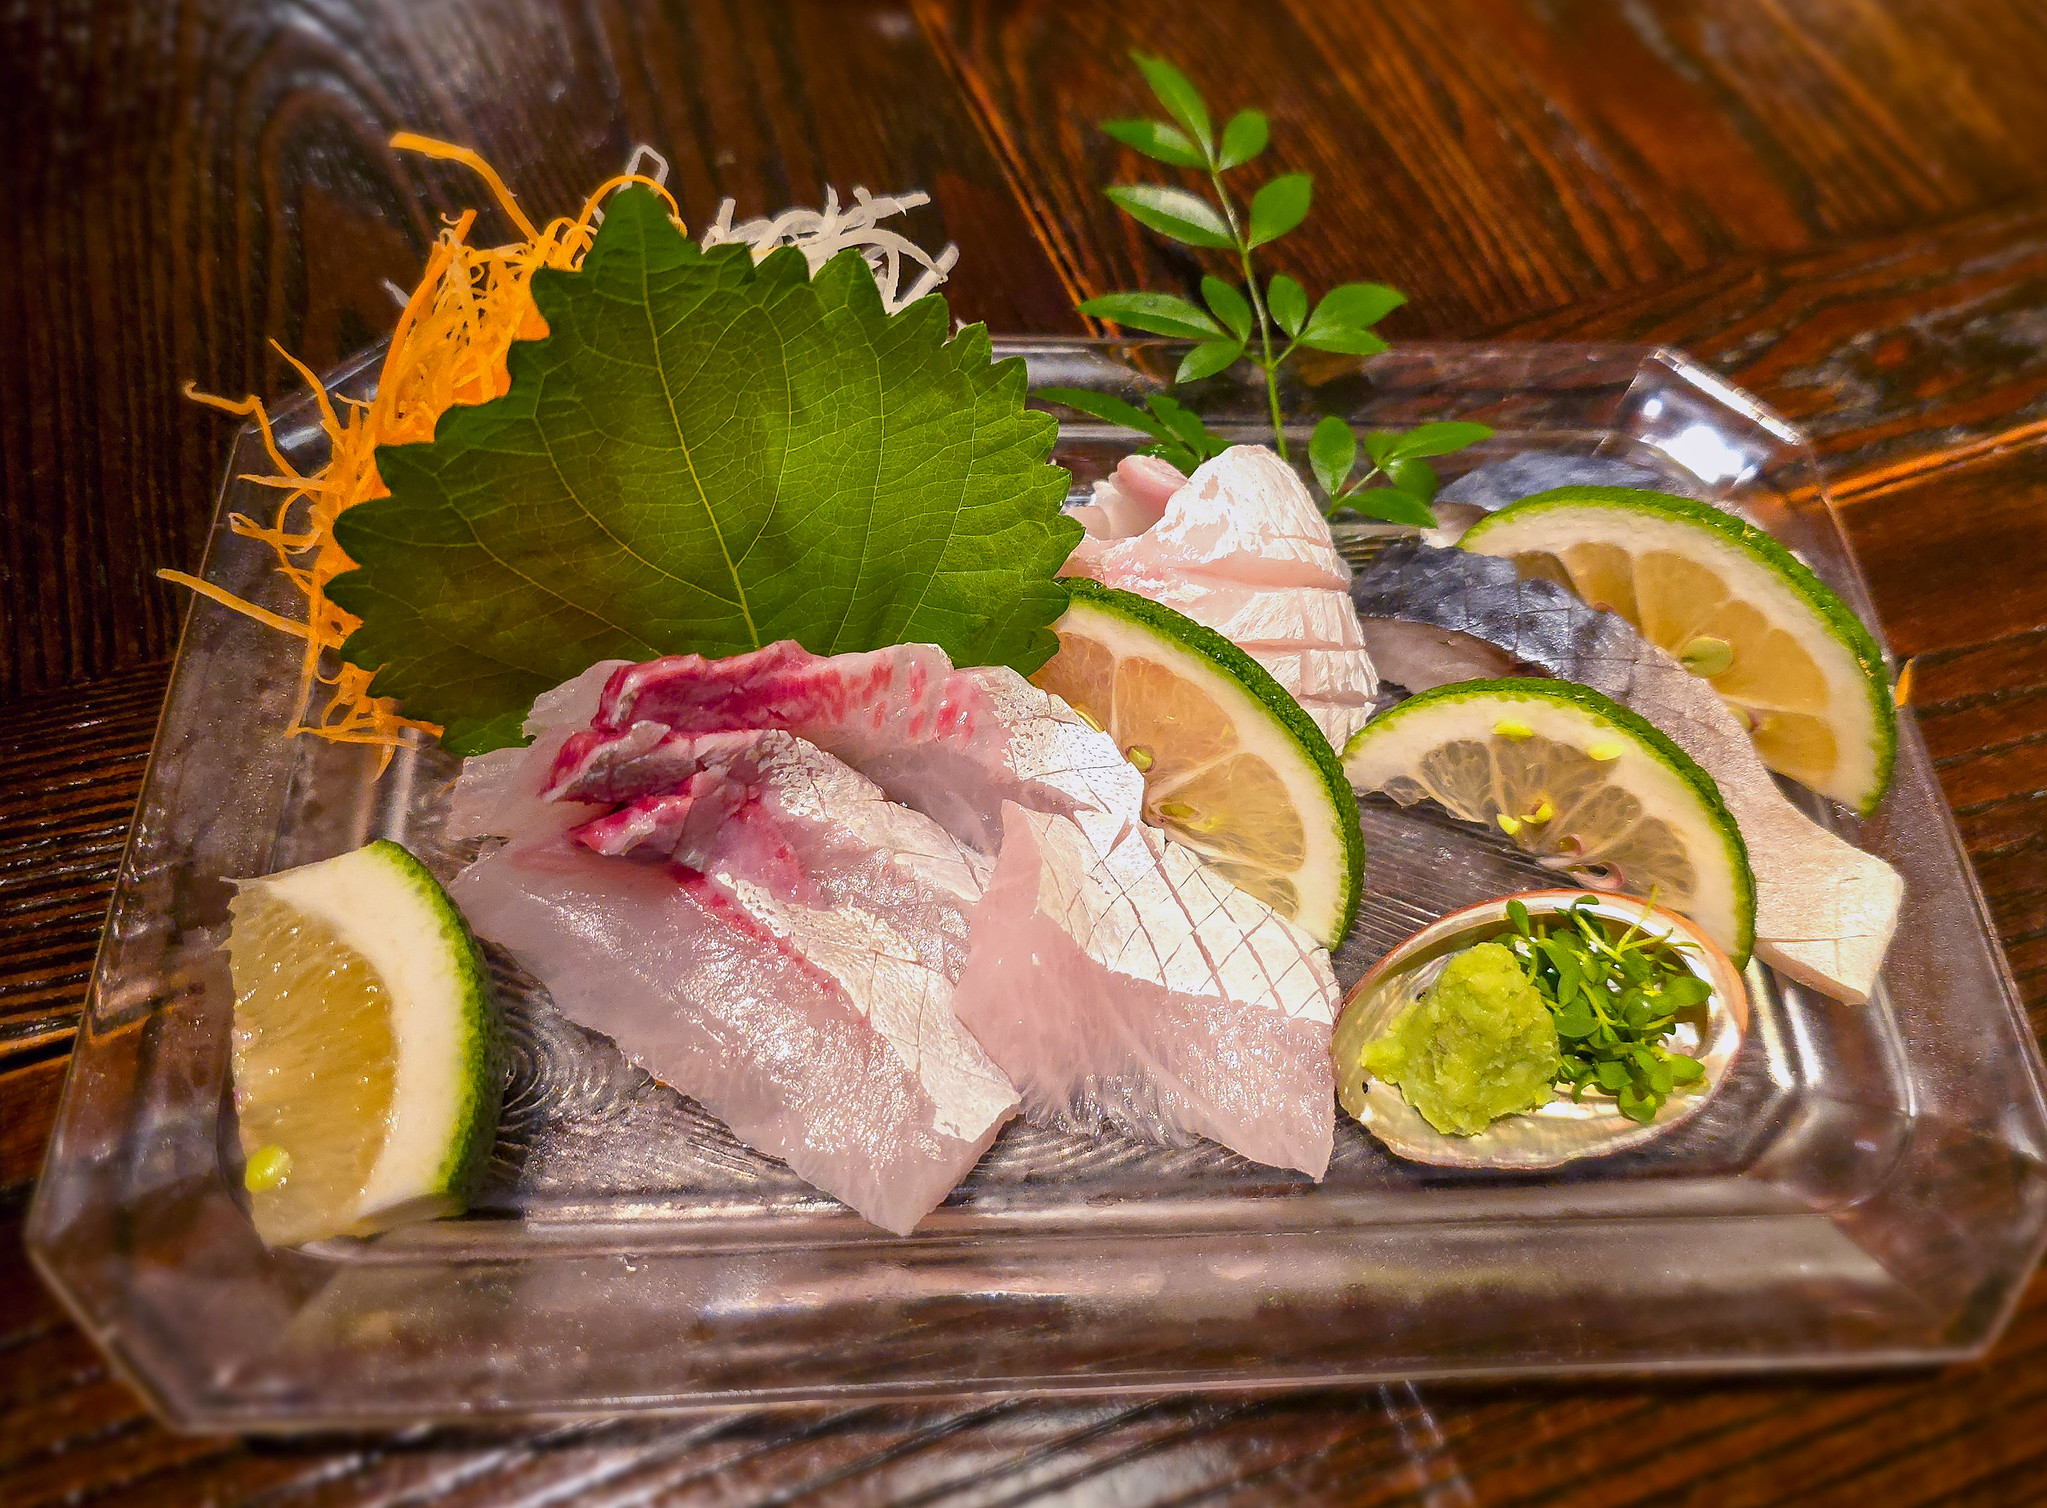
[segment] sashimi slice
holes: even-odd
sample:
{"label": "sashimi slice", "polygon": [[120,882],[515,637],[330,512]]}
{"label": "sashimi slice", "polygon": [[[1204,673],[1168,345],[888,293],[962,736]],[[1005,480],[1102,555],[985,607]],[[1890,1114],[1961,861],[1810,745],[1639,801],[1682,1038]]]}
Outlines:
{"label": "sashimi slice", "polygon": [[1067,510],[1084,525],[1091,539],[1107,541],[1139,534],[1155,525],[1163,515],[1174,493],[1187,483],[1187,477],[1168,462],[1155,456],[1134,455],[1123,458],[1110,476],[1095,484],[1091,503]]}
{"label": "sashimi slice", "polygon": [[1142,803],[1142,778],[1113,744],[1064,705],[1003,666],[959,671],[933,645],[904,645],[867,653],[820,657],[786,641],[752,653],[715,661],[677,655],[618,670],[605,690],[594,729],[566,741],[554,787],[564,790],[580,766],[612,756],[605,746],[614,741],[650,738],[636,723],[689,734],[769,727],[786,729],[858,769],[893,799],[930,815],[948,830],[992,854],[1001,836],[1000,802],[1007,798],[1044,811],[1107,810],[1137,815]]}
{"label": "sashimi slice", "polygon": [[[517,839],[458,875],[451,891],[480,933],[518,955],[572,1020],[608,1035],[652,1076],[707,1105],[741,1137],[886,1228],[905,1233],[969,1171],[1018,1102],[1008,1082],[953,1014],[954,983],[966,965],[970,913],[988,872],[987,861],[841,763],[786,732],[771,730],[669,741],[649,763],[679,782],[576,827]],[[636,853],[676,859],[663,865],[616,857]]]}
{"label": "sashimi slice", "polygon": [[1239,445],[1202,464],[1173,496],[1159,522],[1141,534],[1119,541],[1101,556],[1105,569],[1151,569],[1160,574],[1199,571],[1242,583],[1256,585],[1346,587],[1351,575],[1333,546],[1327,523],[1297,474],[1269,448]]}
{"label": "sashimi slice", "polygon": [[1365,645],[1356,610],[1344,587],[1267,587],[1208,576],[1125,569],[1111,565],[1093,575],[1106,585],[1130,591],[1183,613],[1237,643],[1311,644],[1360,649]]}
{"label": "sashimi slice", "polygon": [[1215,878],[1197,859],[1150,828],[1091,813],[1062,819],[1005,803],[1002,854],[974,914],[972,952],[955,999],[963,1021],[1017,1085],[1031,1121],[1090,1132],[1110,1123],[1174,1145],[1207,1136],[1258,1162],[1323,1176],[1331,1153],[1333,1078],[1329,1053],[1337,990],[1325,951],[1262,904]]}
{"label": "sashimi slice", "polygon": [[860,1009],[841,983],[778,924],[777,911],[688,872],[624,862],[558,841],[541,847],[512,843],[458,875],[450,892],[479,934],[507,948],[546,985],[557,1006],[570,1018],[613,1039],[625,1054],[659,1080],[703,1103],[746,1143],[785,1160],[797,1174],[891,1232],[908,1233],[980,1159],[1015,1102],[1003,1082],[963,1060],[905,1055]]}
{"label": "sashimi slice", "polygon": [[522,728],[535,743],[523,748],[506,748],[465,760],[451,796],[445,827],[448,837],[460,839],[504,835],[537,827],[557,829],[573,824],[573,815],[549,804],[539,795],[556,755],[572,733],[587,726],[596,714],[599,698],[612,675],[631,662],[607,659],[537,697]]}

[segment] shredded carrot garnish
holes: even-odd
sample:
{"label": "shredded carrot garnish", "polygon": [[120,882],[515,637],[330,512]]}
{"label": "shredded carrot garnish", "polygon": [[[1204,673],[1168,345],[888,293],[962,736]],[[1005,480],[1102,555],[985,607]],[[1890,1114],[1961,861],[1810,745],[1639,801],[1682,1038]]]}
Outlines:
{"label": "shredded carrot garnish", "polygon": [[180,571],[158,573],[274,629],[304,639],[301,682],[290,733],[381,748],[380,774],[411,730],[438,736],[438,725],[403,716],[397,701],[372,691],[375,672],[341,661],[338,651],[361,621],[326,598],[327,584],[354,565],[335,540],[332,528],[339,515],[360,502],[388,495],[374,461],[377,446],[431,440],[439,418],[454,405],[481,403],[500,396],[510,387],[506,356],[513,341],[544,337],[547,328],[529,292],[532,273],[543,267],[574,270],[588,251],[605,197],[631,182],[661,194],[680,224],[676,203],[659,181],[630,171],[602,184],[575,218],[558,218],[536,231],[497,173],[472,150],[401,132],[391,146],[462,164],[478,174],[525,240],[489,249],[468,244],[476,211],[466,211],[443,230],[394,330],[372,401],[347,404],[343,419],[316,374],[280,347],[276,349],[309,382],[331,447],[328,463],[310,476],[299,473],[278,450],[263,403],[252,396],[236,402],[185,388],[189,398],[255,421],[277,475],[243,478],[282,489],[284,495],[268,524],[234,514],[229,523],[236,534],[261,541],[276,554],[278,571],[306,598],[305,622],[295,622]]}

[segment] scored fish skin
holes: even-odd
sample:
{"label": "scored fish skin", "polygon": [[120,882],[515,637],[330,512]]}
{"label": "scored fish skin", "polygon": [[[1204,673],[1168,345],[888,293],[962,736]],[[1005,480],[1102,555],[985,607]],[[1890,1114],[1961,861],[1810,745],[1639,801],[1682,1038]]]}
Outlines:
{"label": "scored fish skin", "polygon": [[1351,593],[1376,658],[1387,677],[1415,692],[1462,679],[1532,670],[1591,687],[1649,720],[1712,775],[1747,844],[1757,892],[1756,953],[1799,982],[1851,1003],[1864,1003],[1874,986],[1902,905],[1903,880],[1889,864],[1854,847],[1795,808],[1763,765],[1740,721],[1711,687],[1615,614],[1587,606],[1557,582],[1520,578],[1510,560],[1404,540],[1387,548],[1354,579]]}
{"label": "scored fish skin", "polygon": [[1031,1122],[1090,1133],[1112,1124],[1176,1146],[1204,1136],[1259,1162],[1323,1177],[1333,1145],[1331,1036],[1338,991],[1324,950],[1262,904],[1214,878],[1193,855],[1144,825],[1093,812],[1064,819],[1005,803],[1002,852],[973,918],[973,950],[955,998],[961,1017],[1016,1083]]}
{"label": "scored fish skin", "polygon": [[1124,499],[1134,491],[1163,485],[1155,470],[1127,480],[1123,468],[1096,490],[1111,489],[1107,505],[1073,511],[1091,531],[1061,573],[1084,575],[1170,607],[1231,639],[1291,693],[1336,748],[1349,739],[1377,695],[1378,683],[1345,591],[1350,573],[1331,540],[1327,522],[1293,468],[1264,446],[1235,446],[1202,465],[1173,492],[1156,521],[1138,531],[1115,527],[1141,517]]}
{"label": "scored fish skin", "polygon": [[910,645],[823,658],[785,641],[748,654],[710,662],[698,656],[668,656],[618,671],[606,688],[593,728],[567,739],[561,766],[605,757],[612,742],[660,738],[662,729],[692,734],[769,727],[787,729],[860,770],[892,799],[925,813],[984,852],[993,853],[1001,836],[1000,801],[1010,798],[1039,811],[1140,810],[1143,779],[1113,744],[1065,705],[1003,666],[956,670],[934,645]]}
{"label": "scored fish skin", "polygon": [[[1063,702],[1002,666],[954,672],[941,653],[922,645],[825,659],[786,645],[732,662],[678,657],[621,672],[607,692],[597,732],[569,742],[556,766],[556,790],[572,793],[589,770],[607,793],[630,793],[632,760],[648,761],[671,779],[696,768],[655,718],[688,724],[709,741],[736,723],[773,719],[852,764],[890,794],[1008,867],[1007,893],[1038,894],[1041,848],[1058,845],[1092,950],[1067,941],[1047,953],[1009,946],[1016,932],[996,906],[976,905],[970,958],[953,1006],[970,1024],[986,1001],[1037,999],[1048,1015],[988,1049],[998,1066],[1033,1083],[1032,1116],[1039,1123],[1086,1129],[1108,1119],[1155,1141],[1205,1135],[1252,1157],[1320,1173],[1333,1131],[1333,1090],[1305,1110],[1297,1086],[1326,1080],[1336,989],[1326,952],[1260,902],[1215,877],[1196,856],[1142,823],[1143,780],[1106,735],[1080,721]],[[1173,1084],[1220,1084],[1236,1052],[1257,1071],[1238,1070],[1239,1093],[1255,1098],[1273,1083],[1288,1083],[1287,1135],[1278,1139],[1220,1089],[1191,1100]],[[1080,1000],[1112,1012],[1132,992],[1160,1007],[1128,1017],[1130,1036],[1111,1041],[1081,1031]],[[1037,817],[1028,848],[1018,848],[1011,808]],[[1044,1028],[1053,1018],[1074,1023],[1063,1058]]]}
{"label": "scored fish skin", "polygon": [[[967,960],[970,914],[991,867],[984,858],[835,759],[785,732],[765,730],[685,739],[697,757],[689,770],[673,743],[649,752],[647,786],[668,778],[672,784],[575,829],[522,835],[461,873],[450,889],[481,935],[509,949],[541,979],[565,1015],[608,1036],[653,1076],[707,1105],[740,1136],[884,1227],[904,1234],[969,1171],[1018,1103],[1014,1089],[954,1014],[952,995]],[[675,858],[671,865],[602,856],[635,852]]]}

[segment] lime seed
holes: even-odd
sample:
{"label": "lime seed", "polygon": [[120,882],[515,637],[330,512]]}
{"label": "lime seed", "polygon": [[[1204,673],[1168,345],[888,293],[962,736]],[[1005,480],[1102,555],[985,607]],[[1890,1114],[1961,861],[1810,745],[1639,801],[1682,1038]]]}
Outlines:
{"label": "lime seed", "polygon": [[253,1193],[263,1192],[277,1187],[284,1183],[292,1170],[291,1154],[281,1145],[269,1144],[257,1149],[249,1158],[245,1169],[244,1182],[246,1188]]}

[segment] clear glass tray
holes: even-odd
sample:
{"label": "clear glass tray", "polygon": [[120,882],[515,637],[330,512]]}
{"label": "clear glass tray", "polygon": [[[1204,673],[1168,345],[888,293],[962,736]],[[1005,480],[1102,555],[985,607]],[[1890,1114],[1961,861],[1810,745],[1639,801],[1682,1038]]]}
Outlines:
{"label": "clear glass tray", "polygon": [[[284,1253],[262,1248],[221,1169],[234,1135],[227,1072],[231,995],[221,943],[230,881],[395,836],[447,873],[467,856],[438,830],[451,761],[432,746],[406,751],[380,782],[364,752],[280,736],[295,689],[296,643],[202,601],[188,621],[28,1237],[40,1270],[167,1419],[186,1428],[272,1430],[890,1399],[1284,1388],[1404,1378],[1865,1366],[1963,1359],[1988,1347],[2030,1274],[2047,1228],[2041,1064],[1916,727],[1904,717],[1896,787],[1874,820],[1825,819],[1905,872],[1905,922],[1872,1005],[1848,1009],[1752,969],[1757,1025],[1715,1101],[1666,1139],[1555,1174],[1489,1175],[1400,1164],[1344,1118],[1321,1185],[1223,1152],[1064,1138],[1013,1123],[977,1170],[909,1240],[879,1233],[558,1016],[530,983],[504,970],[513,1060],[503,1129],[484,1197],[468,1218]],[[1453,416],[1484,419],[1499,435],[1444,470],[1534,446],[1624,456],[1739,506],[1781,536],[1870,617],[1867,594],[1799,432],[1678,355],[1635,348],[1412,346],[1365,364],[1333,359],[1287,398],[1300,441],[1321,411],[1380,426]],[[1400,937],[1459,905],[1546,879],[1482,834],[1367,801],[1368,898],[1337,965],[1346,985]],[[1140,393],[1177,359],[1163,343],[1008,341],[1035,381]],[[291,611],[262,547],[229,533],[229,511],[259,512],[276,494],[236,479],[265,463],[247,434],[233,453],[204,569],[230,591]],[[1135,443],[1129,433],[1085,423],[1068,428],[1058,454],[1082,490]],[[1218,428],[1257,439],[1263,396],[1220,378],[1197,404]],[[305,404],[279,415],[283,446],[311,466],[323,444]],[[375,374],[365,361],[336,380],[357,393]]]}

